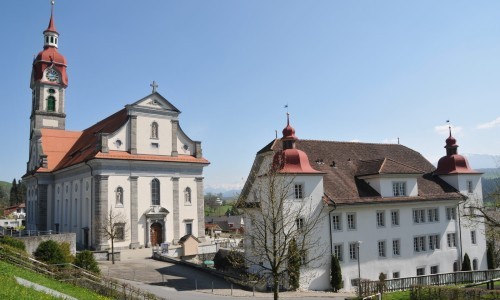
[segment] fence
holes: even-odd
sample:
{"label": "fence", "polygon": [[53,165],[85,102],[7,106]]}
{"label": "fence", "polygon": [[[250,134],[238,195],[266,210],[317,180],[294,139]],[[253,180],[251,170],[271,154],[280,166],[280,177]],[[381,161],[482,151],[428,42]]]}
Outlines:
{"label": "fence", "polygon": [[0,235],[6,235],[14,237],[15,237],[38,236],[56,234],[58,234],[59,233],[53,230],[44,231],[34,230],[16,230],[12,228],[8,228],[2,227],[0,225]]}
{"label": "fence", "polygon": [[481,282],[490,280],[500,278],[500,269],[495,270],[473,271],[464,271],[449,273],[436,274],[386,280],[383,283],[379,281],[366,281],[362,280],[360,284],[361,295],[365,296],[372,295],[378,292],[387,292],[407,290],[414,286],[420,285],[418,286],[426,285],[431,286],[452,285]]}

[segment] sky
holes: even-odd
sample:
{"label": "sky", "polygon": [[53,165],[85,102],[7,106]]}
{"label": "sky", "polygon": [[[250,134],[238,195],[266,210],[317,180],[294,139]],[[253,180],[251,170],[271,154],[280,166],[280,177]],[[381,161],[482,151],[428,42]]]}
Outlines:
{"label": "sky", "polygon": [[[286,111],[290,112],[290,121],[300,139],[385,143],[400,143],[417,151],[434,163],[445,154],[444,146],[450,124],[459,145],[459,154],[500,155],[500,1],[425,0],[421,1],[380,0],[376,1],[213,0],[141,0],[72,1],[56,0],[54,18],[59,35],[59,51],[67,58],[69,83],[66,93],[66,130],[81,130],[149,94],[153,80],[159,84],[158,91],[181,111],[180,125],[190,138],[201,141],[204,155],[211,163],[204,171],[206,189],[240,189],[250,171],[256,152],[281,133],[286,124]],[[2,58],[0,130],[0,180],[9,181],[24,174],[28,157],[29,123],[31,101],[30,78],[33,56],[43,49],[43,32],[47,27],[50,15],[50,0],[26,0],[22,1],[1,1],[0,27],[4,28],[0,53]],[[490,167],[496,167],[492,158]]]}

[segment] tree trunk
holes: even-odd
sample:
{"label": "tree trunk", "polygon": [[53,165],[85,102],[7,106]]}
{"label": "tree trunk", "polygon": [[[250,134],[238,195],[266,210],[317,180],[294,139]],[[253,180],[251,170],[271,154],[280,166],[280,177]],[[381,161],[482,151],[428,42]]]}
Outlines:
{"label": "tree trunk", "polygon": [[278,300],[279,298],[279,274],[277,272],[273,272],[273,290],[274,300]]}
{"label": "tree trunk", "polygon": [[112,257],[112,264],[115,264],[114,253],[114,240],[115,239],[111,238],[111,247],[112,255],[111,253]]}

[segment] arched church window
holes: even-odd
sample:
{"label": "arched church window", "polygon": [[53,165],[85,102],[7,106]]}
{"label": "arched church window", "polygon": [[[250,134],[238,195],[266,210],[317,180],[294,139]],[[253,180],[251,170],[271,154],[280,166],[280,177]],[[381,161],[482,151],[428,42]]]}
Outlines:
{"label": "arched church window", "polygon": [[55,103],[56,101],[54,96],[49,96],[47,99],[47,111],[54,112],[55,110]]}
{"label": "arched church window", "polygon": [[124,202],[123,201],[123,188],[119,186],[119,188],[118,186],[115,193],[116,201],[116,205],[119,206],[123,206]]}
{"label": "arched church window", "polygon": [[157,122],[153,122],[151,125],[151,138],[156,139],[158,138],[158,124]]}
{"label": "arched church window", "polygon": [[155,179],[152,180],[151,187],[151,193],[152,205],[160,205],[160,184],[159,180],[155,178]]}
{"label": "arched church window", "polygon": [[185,204],[191,204],[191,189],[188,187],[187,187],[184,192],[185,202]]}

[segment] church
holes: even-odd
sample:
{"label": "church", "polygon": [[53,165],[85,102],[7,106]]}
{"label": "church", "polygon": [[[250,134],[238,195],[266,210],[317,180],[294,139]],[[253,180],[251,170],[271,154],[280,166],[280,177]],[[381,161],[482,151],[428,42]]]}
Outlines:
{"label": "church", "polygon": [[79,248],[102,250],[110,248],[110,242],[100,229],[105,220],[116,220],[117,237],[115,241],[115,248],[133,248],[154,246],[163,243],[176,244],[183,236],[191,234],[199,239],[205,236],[204,216],[203,170],[210,162],[202,156],[201,142],[192,140],[181,128],[179,118],[181,111],[156,91],[157,85],[153,82],[152,93],[130,104],[113,114],[81,131],[66,131],[66,102],[65,91],[68,86],[67,61],[58,50],[59,34],[54,25],[53,4],[48,28],[43,32],[44,46],[33,62],[30,86],[32,90],[32,106],[30,118],[29,156],[26,174],[22,177],[27,187],[27,230],[76,233],[76,241]]}
{"label": "church", "polygon": [[[310,290],[330,290],[330,258],[335,255],[339,260],[345,290],[354,290],[359,279],[378,280],[380,273],[384,273],[387,279],[393,279],[459,271],[465,254],[469,255],[473,270],[487,270],[485,229],[482,223],[471,222],[466,216],[469,212],[468,203],[482,202],[481,174],[470,167],[466,158],[458,153],[458,144],[451,131],[445,142],[445,151],[436,168],[418,152],[399,144],[385,144],[312,140],[298,139],[289,119],[281,137],[270,142],[257,153],[251,171],[240,196],[240,206],[245,212],[245,255],[251,272],[263,274],[269,269],[270,252],[263,253],[262,248],[272,249],[271,239],[262,228],[274,228],[274,222],[282,226],[277,236],[283,239],[296,239],[301,253],[300,288]],[[286,255],[288,249],[280,248],[280,255]],[[270,198],[285,200],[271,203]],[[279,205],[277,210],[272,209],[271,205]]]}

